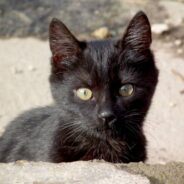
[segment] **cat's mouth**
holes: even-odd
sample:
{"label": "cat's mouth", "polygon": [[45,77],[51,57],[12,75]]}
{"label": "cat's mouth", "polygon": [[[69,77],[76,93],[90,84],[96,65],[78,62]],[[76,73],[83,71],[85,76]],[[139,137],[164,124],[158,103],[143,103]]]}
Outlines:
{"label": "cat's mouth", "polygon": [[97,128],[96,128],[95,132],[99,135],[97,136],[104,137],[113,137],[114,133],[112,129],[113,128],[105,127],[99,127]]}
{"label": "cat's mouth", "polygon": [[96,128],[97,133],[98,132],[102,132],[111,131],[113,130],[111,128],[101,127],[100,128]]}

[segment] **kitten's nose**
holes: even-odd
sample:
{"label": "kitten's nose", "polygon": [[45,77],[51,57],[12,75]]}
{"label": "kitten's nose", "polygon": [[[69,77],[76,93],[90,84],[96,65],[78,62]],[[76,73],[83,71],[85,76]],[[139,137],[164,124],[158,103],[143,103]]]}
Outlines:
{"label": "kitten's nose", "polygon": [[109,111],[104,111],[100,112],[98,116],[103,122],[103,123],[109,127],[111,127],[114,122],[116,121],[116,117],[113,112]]}

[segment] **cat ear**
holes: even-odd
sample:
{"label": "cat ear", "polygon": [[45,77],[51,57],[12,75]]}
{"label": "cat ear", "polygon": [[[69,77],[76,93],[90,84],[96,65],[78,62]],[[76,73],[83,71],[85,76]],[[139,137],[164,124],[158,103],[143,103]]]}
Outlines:
{"label": "cat ear", "polygon": [[49,37],[50,47],[52,54],[52,60],[57,62],[61,62],[63,59],[68,58],[74,56],[76,56],[81,52],[80,43],[73,35],[68,29],[62,22],[55,18],[51,21],[49,29]]}
{"label": "cat ear", "polygon": [[123,48],[127,48],[132,49],[138,51],[143,51],[149,48],[152,41],[151,33],[151,29],[149,21],[145,13],[141,11],[140,11],[132,18],[122,40],[121,45]]}

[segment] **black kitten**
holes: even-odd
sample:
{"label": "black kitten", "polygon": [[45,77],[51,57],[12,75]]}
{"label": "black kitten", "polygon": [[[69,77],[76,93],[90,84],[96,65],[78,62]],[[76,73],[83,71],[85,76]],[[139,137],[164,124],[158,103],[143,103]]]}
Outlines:
{"label": "black kitten", "polygon": [[25,113],[11,123],[2,137],[0,141],[0,162],[9,162],[21,159],[37,161],[60,162],[66,162],[79,160],[102,159],[111,162],[133,162],[144,161],[146,158],[146,141],[143,132],[143,121],[150,105],[153,94],[157,83],[158,73],[154,61],[153,55],[150,50],[151,38],[151,33],[149,21],[143,12],[138,12],[130,23],[125,33],[123,38],[117,41],[107,40],[101,41],[81,42],[77,40],[65,26],[63,23],[56,19],[53,19],[50,25],[50,45],[52,53],[52,57],[51,61],[52,69],[50,79],[51,89],[55,103],[52,107],[38,108]]}

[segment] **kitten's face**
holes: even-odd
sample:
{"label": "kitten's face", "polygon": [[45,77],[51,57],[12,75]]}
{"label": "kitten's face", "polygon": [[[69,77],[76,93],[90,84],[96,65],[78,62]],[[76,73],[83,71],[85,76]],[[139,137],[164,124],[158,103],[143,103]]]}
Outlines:
{"label": "kitten's face", "polygon": [[127,134],[135,135],[137,132],[142,131],[142,124],[144,117],[148,110],[157,81],[158,73],[154,63],[152,54],[149,49],[151,41],[151,35],[150,26],[147,18],[144,14],[139,13],[131,21],[124,36],[121,40],[115,41],[111,40],[87,42],[79,42],[59,20],[53,20],[50,26],[50,42],[52,54],[52,64],[51,85],[52,93],[59,107],[66,111],[72,120],[70,124],[75,124],[80,130],[97,137],[120,136],[124,137]]}

